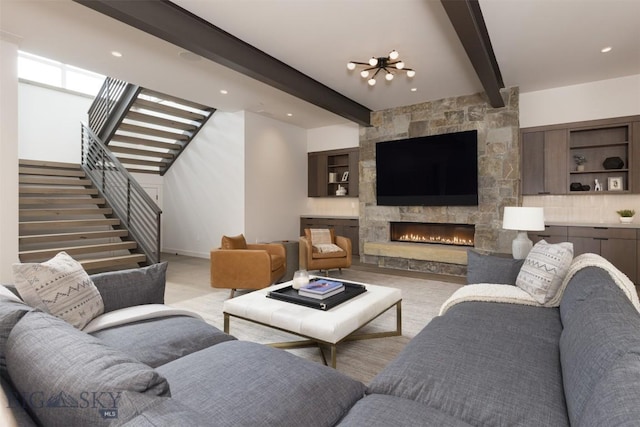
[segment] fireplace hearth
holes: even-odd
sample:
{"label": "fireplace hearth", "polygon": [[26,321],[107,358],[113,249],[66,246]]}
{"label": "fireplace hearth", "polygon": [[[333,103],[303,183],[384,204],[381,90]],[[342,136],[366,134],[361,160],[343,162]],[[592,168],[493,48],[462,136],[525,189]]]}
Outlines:
{"label": "fireplace hearth", "polygon": [[438,244],[460,246],[474,246],[474,242],[475,226],[468,224],[430,223],[405,222],[390,222],[390,241],[415,243]]}

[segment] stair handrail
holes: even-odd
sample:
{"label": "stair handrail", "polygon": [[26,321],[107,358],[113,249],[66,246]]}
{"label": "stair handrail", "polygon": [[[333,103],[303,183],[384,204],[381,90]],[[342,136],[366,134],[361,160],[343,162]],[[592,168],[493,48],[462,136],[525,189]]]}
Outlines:
{"label": "stair handrail", "polygon": [[81,165],[86,174],[96,186],[101,196],[105,198],[115,214],[137,242],[140,248],[145,254],[151,264],[159,262],[161,250],[161,217],[162,211],[132,175],[127,170],[109,149],[106,145],[87,124],[81,123],[82,142],[81,147]]}
{"label": "stair handrail", "polygon": [[88,125],[103,142],[108,145],[112,137],[137,97],[142,88],[138,86],[125,81],[110,77],[106,77],[100,90],[94,100],[88,111]]}

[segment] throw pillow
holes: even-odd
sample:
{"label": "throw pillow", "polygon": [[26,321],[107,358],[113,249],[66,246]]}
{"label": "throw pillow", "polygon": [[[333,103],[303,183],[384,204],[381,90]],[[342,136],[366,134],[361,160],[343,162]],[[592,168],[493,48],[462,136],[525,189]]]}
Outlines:
{"label": "throw pillow", "polygon": [[42,263],[13,264],[13,273],[15,286],[26,303],[34,307],[61,318],[80,330],[94,318],[103,313],[104,307],[102,299],[97,289],[80,263],[64,252],[60,252],[52,259]]}
{"label": "throw pillow", "polygon": [[531,295],[539,304],[544,304],[553,298],[558,291],[573,259],[573,244],[568,242],[556,244],[549,244],[544,239],[535,244],[525,259],[524,263],[516,280],[516,285]]}
{"label": "throw pillow", "polygon": [[333,243],[331,234],[329,229],[310,229],[311,239],[312,245],[316,246],[325,244],[329,245]]}
{"label": "throw pillow", "polygon": [[237,236],[223,236],[221,242],[221,249],[247,249],[245,237],[241,234]]}
{"label": "throw pillow", "polygon": [[498,284],[515,285],[519,273],[524,262],[524,259],[515,259],[490,255],[484,255],[468,249],[467,254],[467,284],[476,284],[483,283]]}
{"label": "throw pillow", "polygon": [[103,299],[104,313],[123,308],[146,304],[164,304],[164,300],[166,281],[167,262],[163,262],[144,267],[102,273],[91,275],[90,277]]}
{"label": "throw pillow", "polygon": [[[13,329],[8,338],[6,358],[9,375],[19,396],[32,397],[27,400],[29,411],[38,425],[55,426],[105,426],[122,425],[143,411],[148,405],[125,398],[125,394],[136,395],[143,394],[152,399],[162,396],[171,396],[168,381],[155,370],[121,351],[103,343],[98,339],[76,329],[62,320],[42,312],[32,311],[23,316]],[[117,419],[107,417],[108,413],[117,413]]]}

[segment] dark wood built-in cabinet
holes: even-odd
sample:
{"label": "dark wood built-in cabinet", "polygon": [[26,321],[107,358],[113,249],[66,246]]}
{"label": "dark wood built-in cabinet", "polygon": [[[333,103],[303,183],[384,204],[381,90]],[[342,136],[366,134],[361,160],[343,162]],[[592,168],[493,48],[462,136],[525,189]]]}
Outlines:
{"label": "dark wood built-in cabinet", "polygon": [[[594,194],[596,179],[600,184],[603,192],[629,193],[640,194],[640,116],[627,117],[522,129],[521,134],[522,195],[567,194]],[[607,169],[602,163],[608,158],[620,158],[625,165],[615,169]],[[581,156],[587,160],[579,171],[574,156]],[[585,191],[575,191],[578,184],[590,187]],[[610,178],[621,184],[610,183]]]}
{"label": "dark wood built-in cabinet", "polygon": [[[358,169],[359,155],[359,148],[351,148],[349,149],[343,149],[308,153],[308,197],[358,197],[359,175]],[[345,188],[347,193],[343,196],[339,196],[336,192],[339,186]]]}
{"label": "dark wood built-in cabinet", "polygon": [[333,228],[336,235],[344,236],[351,239],[352,247],[352,255],[359,255],[359,220],[350,218],[334,218],[312,217],[300,217],[300,235],[303,236],[305,228]]}
{"label": "dark wood built-in cabinet", "polygon": [[546,226],[544,231],[528,233],[534,243],[543,239],[549,243],[572,242],[575,256],[585,253],[595,253],[607,259],[634,282],[638,283],[640,276],[640,230],[633,228],[621,228],[601,226],[594,227],[580,226],[563,226],[554,225]]}

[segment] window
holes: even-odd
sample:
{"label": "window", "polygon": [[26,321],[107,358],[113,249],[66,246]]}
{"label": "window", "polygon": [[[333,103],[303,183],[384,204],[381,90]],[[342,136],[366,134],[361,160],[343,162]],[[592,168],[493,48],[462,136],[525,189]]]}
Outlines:
{"label": "window", "polygon": [[24,52],[20,51],[18,55],[18,78],[86,94],[94,96],[97,95],[105,79],[105,76],[76,67]]}

